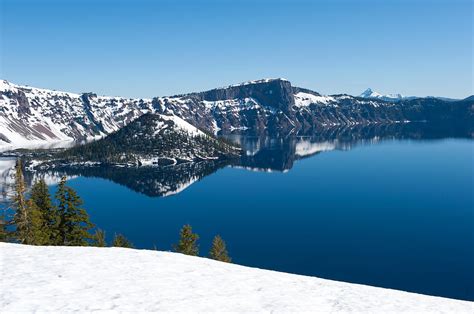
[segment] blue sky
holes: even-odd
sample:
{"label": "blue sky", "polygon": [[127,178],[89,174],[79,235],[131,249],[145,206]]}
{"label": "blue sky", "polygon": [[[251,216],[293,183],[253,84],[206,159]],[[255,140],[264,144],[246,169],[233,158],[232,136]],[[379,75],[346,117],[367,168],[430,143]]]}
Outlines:
{"label": "blue sky", "polygon": [[383,93],[401,93],[407,95],[431,95],[461,98],[473,94],[473,5],[471,0],[460,0],[312,1],[178,1],[44,1],[0,0],[0,77],[19,84],[77,92],[92,91],[102,95],[116,95],[130,97],[148,97],[204,90],[248,80],[269,77],[285,77],[295,85],[309,88],[326,94],[339,93],[360,94],[367,86]]}

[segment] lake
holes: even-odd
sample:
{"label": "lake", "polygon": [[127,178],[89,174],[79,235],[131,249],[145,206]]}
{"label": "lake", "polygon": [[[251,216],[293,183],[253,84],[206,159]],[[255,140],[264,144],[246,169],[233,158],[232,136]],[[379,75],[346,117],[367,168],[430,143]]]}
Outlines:
{"label": "lake", "polygon": [[249,266],[447,297],[474,301],[474,163],[474,143],[470,134],[464,135],[413,128],[409,130],[376,130],[359,132],[352,129],[301,137],[271,138],[265,136],[231,135],[226,137],[241,144],[246,152],[241,161],[233,165],[214,164],[184,165],[177,169],[121,169],[69,170],[70,184],[84,200],[84,206],[95,224],[106,231],[109,239],[116,233],[122,233],[139,248],[170,250],[177,241],[180,228],[189,222],[200,237],[200,255],[207,255],[213,236],[219,233],[227,243],[229,252],[235,263]]}

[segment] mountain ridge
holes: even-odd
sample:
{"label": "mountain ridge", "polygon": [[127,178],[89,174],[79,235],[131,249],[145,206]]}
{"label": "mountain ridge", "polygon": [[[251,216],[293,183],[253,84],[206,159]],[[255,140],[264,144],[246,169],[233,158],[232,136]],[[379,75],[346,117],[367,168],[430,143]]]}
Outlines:
{"label": "mountain ridge", "polygon": [[451,102],[433,98],[403,99],[397,102],[391,102],[380,99],[356,97],[344,94],[326,96],[308,89],[292,86],[290,81],[281,78],[250,81],[201,92],[151,98],[130,98],[99,96],[94,93],[70,93],[17,85],[4,80],[0,84],[0,147],[26,147],[31,144],[89,140],[103,137],[122,128],[145,113],[153,113],[176,116],[197,127],[213,133],[240,130],[251,130],[258,133],[285,134],[297,132],[308,132],[317,127],[327,125],[348,125],[374,123],[397,123],[407,121],[420,121],[438,119],[462,119],[471,121],[474,109],[470,98]]}

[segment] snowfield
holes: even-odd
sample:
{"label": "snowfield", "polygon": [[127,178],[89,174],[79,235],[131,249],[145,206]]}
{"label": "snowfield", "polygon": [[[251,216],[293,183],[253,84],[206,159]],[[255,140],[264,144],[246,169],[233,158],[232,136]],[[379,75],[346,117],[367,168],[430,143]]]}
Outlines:
{"label": "snowfield", "polygon": [[54,312],[61,313],[75,311],[125,311],[140,312],[144,311],[231,312],[366,312],[377,313],[391,312],[474,313],[474,303],[391,290],[252,268],[168,252],[114,248],[72,247],[40,247],[0,243],[0,312]]}

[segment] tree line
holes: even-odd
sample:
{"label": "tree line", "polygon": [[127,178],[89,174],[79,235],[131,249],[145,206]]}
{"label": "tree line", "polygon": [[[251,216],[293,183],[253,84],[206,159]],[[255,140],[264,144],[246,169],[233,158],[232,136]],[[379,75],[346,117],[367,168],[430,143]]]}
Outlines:
{"label": "tree line", "polygon": [[[49,192],[46,182],[42,179],[38,180],[33,184],[28,194],[26,186],[21,159],[18,159],[15,166],[12,203],[4,210],[0,219],[0,241],[6,241],[31,245],[74,246],[91,246],[104,247],[108,246],[105,231],[98,228],[90,221],[87,211],[82,207],[83,202],[74,189],[67,185],[66,177],[62,177],[53,198]],[[197,256],[199,251],[197,242],[199,238],[198,234],[193,233],[191,225],[186,225],[181,229],[179,243],[173,246],[176,252],[184,254]],[[225,243],[218,234],[214,239],[209,254],[210,258],[225,262],[231,262]],[[122,234],[115,234],[111,246],[117,247],[134,248],[133,244]]]}

